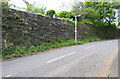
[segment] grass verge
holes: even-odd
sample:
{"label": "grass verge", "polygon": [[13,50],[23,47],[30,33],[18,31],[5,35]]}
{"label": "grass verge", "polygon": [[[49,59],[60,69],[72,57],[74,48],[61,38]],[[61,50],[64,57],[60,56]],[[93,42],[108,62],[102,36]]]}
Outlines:
{"label": "grass verge", "polygon": [[95,41],[103,40],[100,38],[92,37],[89,37],[85,38],[81,40],[79,40],[75,43],[74,39],[69,39],[71,38],[64,40],[60,40],[62,39],[58,38],[47,43],[43,43],[35,46],[32,46],[28,48],[17,47],[19,46],[8,48],[4,48],[1,53],[2,53],[2,58],[4,59],[8,59],[9,58],[23,56],[23,55],[35,53],[47,50],[55,48],[65,47],[73,45],[78,45],[90,42]]}

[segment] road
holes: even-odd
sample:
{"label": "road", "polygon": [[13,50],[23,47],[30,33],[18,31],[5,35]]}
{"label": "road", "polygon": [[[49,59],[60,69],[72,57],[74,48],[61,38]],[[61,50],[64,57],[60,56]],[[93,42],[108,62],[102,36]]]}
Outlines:
{"label": "road", "polygon": [[38,54],[33,55],[29,56],[26,56],[11,60],[12,61],[4,61],[2,64],[2,70],[3,68],[2,76],[5,77],[106,77],[109,71],[112,71],[113,77],[118,77],[117,65],[115,68],[111,68],[115,60],[117,61],[116,57],[118,53],[118,40],[106,40],[108,41],[103,41],[87,43],[82,45],[78,45],[67,47],[60,48],[56,49],[48,50],[50,51],[41,52]]}

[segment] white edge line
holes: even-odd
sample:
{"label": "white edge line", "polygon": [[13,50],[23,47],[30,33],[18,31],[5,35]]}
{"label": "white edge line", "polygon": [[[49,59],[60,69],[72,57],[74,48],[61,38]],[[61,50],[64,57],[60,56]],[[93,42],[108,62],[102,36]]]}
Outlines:
{"label": "white edge line", "polygon": [[6,75],[8,76],[4,76],[7,77],[11,77],[13,75]]}
{"label": "white edge line", "polygon": [[51,60],[50,60],[45,63],[49,63],[62,58],[69,56],[76,53],[77,52],[72,52],[72,53],[65,55],[61,56]]}

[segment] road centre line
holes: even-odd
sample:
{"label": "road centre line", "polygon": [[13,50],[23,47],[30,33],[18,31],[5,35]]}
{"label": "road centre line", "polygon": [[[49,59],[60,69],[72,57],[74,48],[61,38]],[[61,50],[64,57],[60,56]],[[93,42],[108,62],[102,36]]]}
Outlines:
{"label": "road centre line", "polygon": [[46,62],[47,63],[49,63],[62,58],[69,56],[76,53],[77,52],[72,52],[72,53],[65,55],[61,56],[51,60]]}

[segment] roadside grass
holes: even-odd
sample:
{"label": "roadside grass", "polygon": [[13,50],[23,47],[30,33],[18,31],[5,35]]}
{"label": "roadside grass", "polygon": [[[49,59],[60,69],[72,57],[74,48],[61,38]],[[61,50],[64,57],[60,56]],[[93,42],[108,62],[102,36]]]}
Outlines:
{"label": "roadside grass", "polygon": [[109,79],[110,75],[112,71],[110,69],[107,73],[107,78],[105,79]]}
{"label": "roadside grass", "polygon": [[87,37],[81,40],[76,41],[78,42],[73,41],[75,40],[70,38],[65,40],[61,40],[60,38],[56,38],[56,39],[51,41],[47,43],[43,43],[35,46],[32,46],[28,48],[24,48],[16,46],[17,47],[13,47],[9,48],[11,47],[7,48],[4,48],[1,53],[2,53],[2,58],[4,59],[8,59],[14,57],[18,57],[28,54],[36,53],[39,52],[52,49],[57,48],[70,46],[74,45],[78,45],[90,42],[95,41],[103,40],[101,38],[93,37]]}

